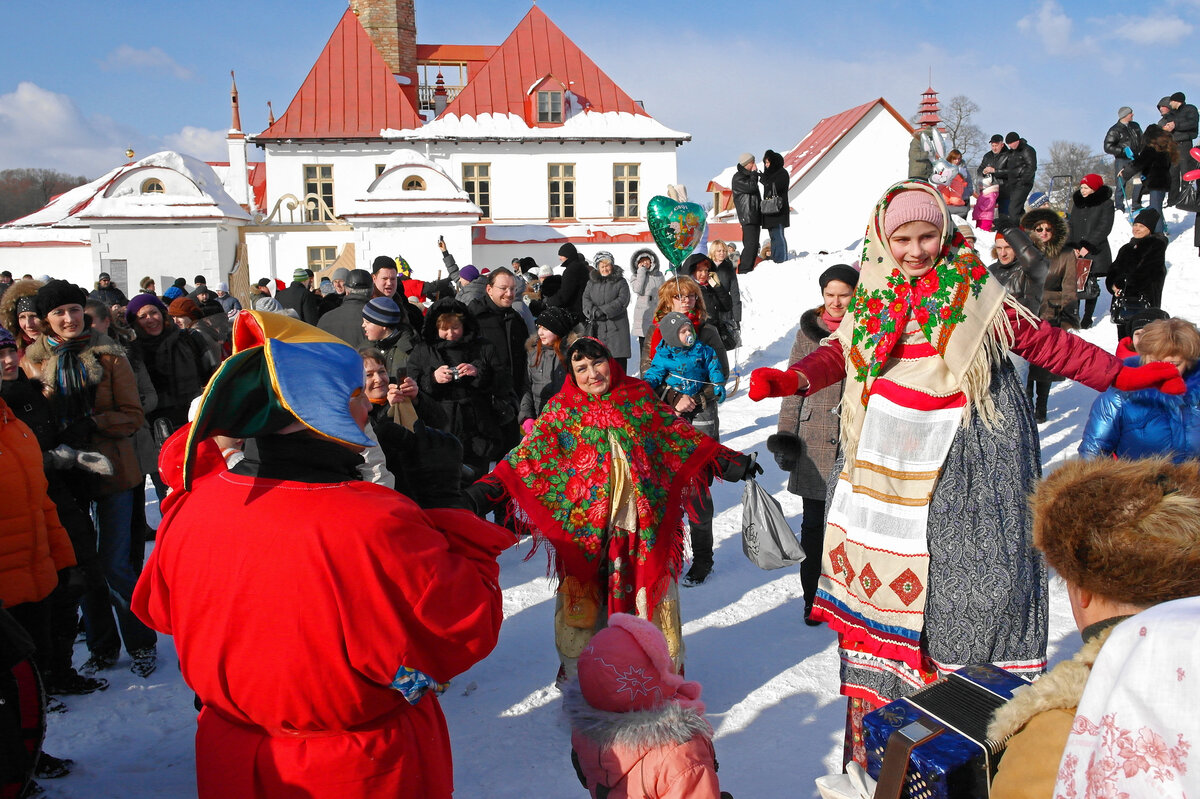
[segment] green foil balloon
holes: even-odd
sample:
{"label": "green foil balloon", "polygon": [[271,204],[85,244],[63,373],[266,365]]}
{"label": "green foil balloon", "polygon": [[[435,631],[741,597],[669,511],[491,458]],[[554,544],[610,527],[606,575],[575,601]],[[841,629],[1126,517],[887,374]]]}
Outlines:
{"label": "green foil balloon", "polygon": [[652,198],[647,205],[647,219],[649,228],[658,248],[678,271],[682,263],[701,241],[706,225],[704,208],[697,203],[679,202],[668,197],[659,195]]}

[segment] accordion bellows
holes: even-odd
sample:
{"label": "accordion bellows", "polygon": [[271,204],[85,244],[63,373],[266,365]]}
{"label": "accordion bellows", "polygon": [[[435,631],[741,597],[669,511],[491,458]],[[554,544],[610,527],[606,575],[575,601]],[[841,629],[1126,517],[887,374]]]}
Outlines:
{"label": "accordion bellows", "polygon": [[864,716],[864,739],[870,776],[878,780],[889,738],[893,732],[922,719],[931,719],[946,727],[942,733],[915,747],[910,754],[903,796],[909,799],[964,799],[989,796],[989,786],[1007,740],[988,740],[986,730],[995,710],[1012,698],[1013,690],[1030,683],[1024,679],[993,665],[975,665],[962,668],[907,697],[895,701]]}

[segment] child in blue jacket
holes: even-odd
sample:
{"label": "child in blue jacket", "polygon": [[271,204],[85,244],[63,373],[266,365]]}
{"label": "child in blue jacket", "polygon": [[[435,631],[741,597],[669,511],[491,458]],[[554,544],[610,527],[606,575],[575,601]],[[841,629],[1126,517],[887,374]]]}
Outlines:
{"label": "child in blue jacket", "polygon": [[696,404],[693,410],[679,414],[689,422],[701,410],[714,402],[722,402],[725,397],[725,375],[715,350],[710,346],[697,340],[695,329],[686,315],[675,311],[663,317],[658,324],[662,341],[643,377],[658,393],[661,399],[674,408],[681,395],[693,398]]}

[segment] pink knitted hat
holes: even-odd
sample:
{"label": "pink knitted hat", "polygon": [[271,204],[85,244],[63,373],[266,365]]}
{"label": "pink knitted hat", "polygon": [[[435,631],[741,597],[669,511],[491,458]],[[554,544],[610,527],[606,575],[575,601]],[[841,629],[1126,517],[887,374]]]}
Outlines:
{"label": "pink knitted hat", "polygon": [[943,212],[934,198],[926,192],[914,189],[902,192],[894,197],[887,207],[884,220],[884,233],[888,238],[902,225],[915,221],[926,221],[941,229],[944,223]]}
{"label": "pink knitted hat", "polygon": [[592,707],[609,712],[627,712],[655,708],[670,702],[704,713],[704,704],[700,701],[701,687],[699,683],[685,680],[675,673],[664,636],[652,623],[629,614],[615,613],[608,618],[608,627],[598,632],[581,654],[578,663],[578,678],[583,697]]}

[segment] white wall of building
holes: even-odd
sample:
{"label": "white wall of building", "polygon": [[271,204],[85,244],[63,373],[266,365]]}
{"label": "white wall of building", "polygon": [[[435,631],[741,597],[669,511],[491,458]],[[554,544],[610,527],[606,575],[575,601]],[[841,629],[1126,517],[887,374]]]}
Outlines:
{"label": "white wall of building", "polygon": [[91,248],[87,246],[73,245],[56,246],[39,244],[34,246],[10,246],[0,247],[0,271],[5,270],[11,272],[15,279],[20,279],[23,274],[31,274],[35,279],[47,273],[52,277],[66,280],[91,290],[93,286]]}
{"label": "white wall of building", "polygon": [[[126,294],[136,293],[139,281],[145,276],[154,277],[161,292],[175,277],[184,277],[190,285],[196,275],[204,275],[210,284],[224,280],[233,265],[238,237],[236,224],[176,224],[157,222],[152,225],[121,225],[97,223],[91,229],[92,244],[87,282],[79,285],[92,285],[101,271],[108,271]],[[126,275],[120,274],[121,262]]]}
{"label": "white wall of building", "polygon": [[[846,248],[862,237],[875,204],[886,188],[907,175],[907,156],[911,135],[882,105],[877,105],[791,188],[789,195],[793,211],[786,233],[789,249],[796,252],[836,251]],[[762,240],[767,240],[766,230]]]}
{"label": "white wall of building", "polygon": [[444,236],[447,249],[461,266],[474,262],[471,243],[472,227],[470,222],[447,223],[431,220],[415,223],[394,224],[358,223],[354,231],[355,251],[357,267],[369,271],[376,256],[385,255],[395,258],[400,255],[408,262],[413,271],[413,278],[427,281],[437,279],[439,270],[444,270],[441,252],[437,244],[439,236]]}

